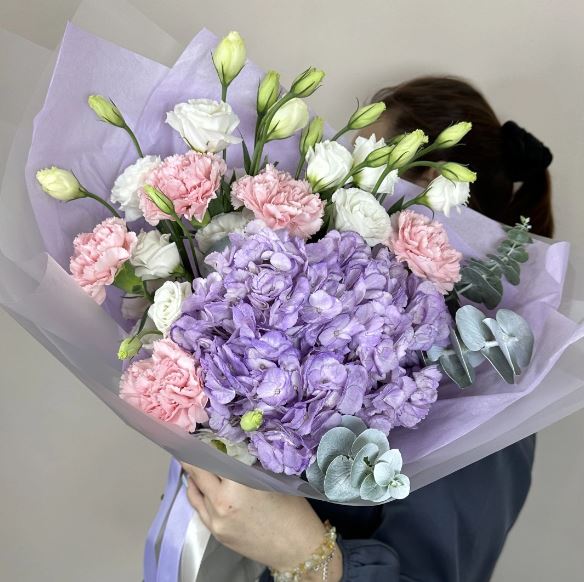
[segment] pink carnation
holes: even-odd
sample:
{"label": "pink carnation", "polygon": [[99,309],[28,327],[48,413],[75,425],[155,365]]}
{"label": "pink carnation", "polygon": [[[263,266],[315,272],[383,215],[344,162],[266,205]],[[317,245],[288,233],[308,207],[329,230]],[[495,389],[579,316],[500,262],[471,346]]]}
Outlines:
{"label": "pink carnation", "polygon": [[295,180],[286,172],[278,171],[275,167],[268,165],[263,172],[256,176],[245,176],[234,183],[232,187],[232,205],[237,208],[243,205],[253,211],[254,215],[272,229],[287,229],[291,234],[306,238],[316,233],[321,228],[324,206],[322,201],[316,194],[312,193],[309,183],[305,181]]}
{"label": "pink carnation", "polygon": [[120,268],[129,259],[137,239],[135,233],[129,232],[124,219],[111,217],[105,220],[94,228],[93,232],[79,234],[74,240],[74,254],[70,260],[70,272],[75,280],[98,304],[102,304],[106,297],[106,286],[112,284]]}
{"label": "pink carnation", "polygon": [[120,397],[142,411],[164,422],[174,424],[190,432],[194,431],[197,424],[209,420],[205,408],[208,400],[204,393],[200,370],[193,357],[168,338],[154,342],[152,357],[133,363],[123,374],[120,385]]}
{"label": "pink carnation", "polygon": [[[173,202],[176,213],[189,219],[202,220],[209,204],[212,199],[216,198],[216,192],[220,186],[221,179],[226,171],[226,165],[224,160],[214,154],[202,154],[192,150],[185,154],[168,156],[151,174],[145,182],[161,191]],[[142,189],[139,204],[146,220],[154,226],[161,220],[171,218],[153,203]]]}
{"label": "pink carnation", "polygon": [[463,255],[449,244],[447,234],[442,224],[410,210],[405,210],[392,216],[392,230],[388,245],[400,261],[405,261],[412,272],[421,277],[432,281],[441,292],[445,294],[453,289],[454,283],[460,280],[460,261]]}

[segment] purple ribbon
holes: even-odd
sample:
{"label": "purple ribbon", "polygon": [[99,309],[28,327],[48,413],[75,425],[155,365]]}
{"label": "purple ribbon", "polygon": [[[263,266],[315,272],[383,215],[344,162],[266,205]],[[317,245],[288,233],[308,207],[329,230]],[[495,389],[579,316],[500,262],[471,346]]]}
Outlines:
{"label": "purple ribbon", "polygon": [[[173,506],[177,493],[178,488],[182,485],[180,478],[182,469],[179,463],[173,458],[170,464],[167,481],[163,497],[158,511],[149,529],[145,545],[144,560],[144,582],[157,582],[158,562],[156,551],[156,547],[159,536],[167,517]],[[173,582],[177,582],[176,576]]]}
{"label": "purple ribbon", "polygon": [[185,487],[181,487],[176,497],[168,518],[161,547],[158,563],[158,571],[156,582],[178,582],[179,579],[181,556],[188,527],[194,511],[188,500]]}

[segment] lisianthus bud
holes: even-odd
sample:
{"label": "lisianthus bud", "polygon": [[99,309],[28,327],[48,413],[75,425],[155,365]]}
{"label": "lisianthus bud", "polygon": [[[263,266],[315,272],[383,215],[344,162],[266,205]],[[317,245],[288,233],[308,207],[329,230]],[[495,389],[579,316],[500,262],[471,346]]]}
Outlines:
{"label": "lisianthus bud", "polygon": [[91,95],[88,99],[88,104],[91,108],[101,120],[108,123],[123,129],[126,125],[125,121],[121,113],[115,104],[110,100],[100,95]]}
{"label": "lisianthus bud", "polygon": [[474,182],[477,176],[475,172],[460,164],[452,162],[448,162],[441,165],[440,169],[441,175],[450,180],[461,182]]}
{"label": "lisianthus bud", "polygon": [[396,144],[389,156],[388,162],[396,169],[401,168],[412,160],[419,149],[422,145],[428,142],[428,138],[422,130],[415,130],[407,134]]}
{"label": "lisianthus bud", "polygon": [[468,122],[460,122],[449,127],[440,133],[434,142],[434,145],[444,148],[452,147],[458,143],[472,128],[472,123]]}
{"label": "lisianthus bud", "polygon": [[297,131],[303,128],[307,125],[309,117],[308,107],[302,99],[294,98],[285,103],[275,114],[270,122],[267,134],[268,141],[288,138]]}
{"label": "lisianthus bud", "polygon": [[305,129],[303,130],[300,141],[300,150],[302,158],[305,158],[309,149],[322,140],[324,121],[322,117],[314,117]]}
{"label": "lisianthus bud", "polygon": [[351,154],[346,148],[336,141],[327,140],[315,144],[314,148],[309,149],[306,157],[307,165],[306,176],[311,185],[314,192],[319,192],[323,190],[335,188],[343,185],[344,181],[348,176],[353,164],[353,159]]}
{"label": "lisianthus bud", "polygon": [[376,168],[387,165],[391,151],[396,147],[392,145],[385,145],[374,150],[367,156],[363,162],[364,166],[370,168]]}
{"label": "lisianthus bud", "polygon": [[245,63],[246,57],[246,48],[243,40],[238,32],[232,31],[220,41],[213,54],[212,59],[220,80],[223,85],[229,85],[242,69]]}
{"label": "lisianthus bud", "polygon": [[142,343],[141,339],[137,336],[132,336],[124,339],[119,346],[118,355],[119,360],[125,360],[133,357],[139,352],[142,347]]}
{"label": "lisianthus bud", "polygon": [[144,191],[148,197],[157,207],[160,210],[164,213],[170,216],[174,216],[175,212],[173,203],[167,196],[158,189],[146,183],[143,187]]}
{"label": "lisianthus bud", "polygon": [[324,71],[311,67],[302,73],[294,80],[290,89],[290,93],[298,97],[304,98],[309,96],[317,90],[325,75]]}
{"label": "lisianthus bud", "polygon": [[275,71],[269,71],[264,77],[258,87],[257,100],[257,111],[259,115],[264,115],[268,110],[278,99],[280,92],[280,75]]}
{"label": "lisianthus bud", "polygon": [[378,102],[367,105],[356,110],[351,116],[347,125],[348,129],[353,130],[360,129],[368,126],[377,121],[386,108],[385,102]]}
{"label": "lisianthus bud", "polygon": [[72,172],[53,166],[51,168],[47,168],[37,171],[36,177],[44,192],[56,199],[67,202],[76,199],[84,197],[85,195],[80,184]]}
{"label": "lisianthus bud", "polygon": [[468,182],[453,181],[443,176],[439,176],[429,183],[426,194],[420,202],[424,204],[436,212],[442,212],[448,217],[452,208],[458,208],[468,202],[470,191]]}
{"label": "lisianthus bud", "polygon": [[246,412],[240,419],[240,425],[242,429],[246,432],[252,432],[257,430],[261,425],[263,421],[263,412],[258,409]]}

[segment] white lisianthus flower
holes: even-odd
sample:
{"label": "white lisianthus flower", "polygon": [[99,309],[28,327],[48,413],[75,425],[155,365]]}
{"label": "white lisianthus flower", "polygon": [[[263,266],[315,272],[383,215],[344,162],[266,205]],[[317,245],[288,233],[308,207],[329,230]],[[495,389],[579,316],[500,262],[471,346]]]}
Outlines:
{"label": "white lisianthus flower", "polygon": [[192,294],[191,284],[187,282],[166,281],[155,293],[154,302],[150,307],[148,311],[149,316],[158,330],[166,336],[172,325],[178,318],[181,314],[181,307],[184,300]]}
{"label": "white lisianthus flower", "polygon": [[45,193],[58,200],[67,202],[75,199],[85,197],[80,184],[72,172],[53,166],[54,167],[44,169],[37,171],[36,176],[37,180]]}
{"label": "white lisianthus flower", "polygon": [[307,165],[306,176],[312,187],[313,191],[317,192],[326,189],[338,187],[343,185],[342,183],[352,168],[353,160],[351,153],[344,147],[336,141],[325,140],[321,142],[316,143],[314,147],[309,149],[306,157]]}
{"label": "white lisianthus flower", "polygon": [[[377,140],[374,133],[368,139],[358,136],[354,142],[353,159],[354,165],[358,165],[364,161],[370,153],[386,145],[383,138]],[[373,168],[365,168],[353,176],[354,182],[362,189],[369,192],[373,190],[385,168],[385,166]],[[391,196],[393,193],[395,185],[399,179],[397,170],[393,170],[385,177],[378,190],[378,192]]]}
{"label": "white lisianthus flower", "polygon": [[120,176],[115,180],[111,194],[111,200],[118,203],[123,211],[127,222],[135,221],[143,216],[142,212],[139,207],[139,191],[151,173],[161,162],[160,156],[147,155],[126,168]]}
{"label": "white lisianthus flower", "polygon": [[340,231],[354,231],[361,235],[370,247],[388,240],[391,230],[391,220],[387,212],[371,193],[357,188],[341,189],[336,190],[332,197],[335,228]]}
{"label": "white lisianthus flower", "polygon": [[210,429],[200,429],[195,433],[201,440],[243,463],[250,466],[256,462],[256,457],[249,452],[247,444],[244,442],[235,443],[223,437],[219,436]]}
{"label": "white lisianthus flower", "polygon": [[175,106],[173,111],[167,112],[166,122],[174,129],[179,132],[181,136],[192,149],[202,153],[214,153],[222,151],[230,145],[241,143],[242,139],[233,135],[240,122],[239,118],[233,111],[230,105],[224,102],[219,102],[208,99],[192,99],[185,103],[180,103]]}
{"label": "white lisianthus flower", "polygon": [[153,230],[148,232],[142,231],[138,234],[136,244],[133,249],[130,261],[135,270],[135,274],[144,281],[150,280],[167,278],[181,266],[181,259],[176,244],[170,241],[170,234],[162,234],[157,230]]}
{"label": "white lisianthus flower", "polygon": [[456,207],[460,213],[460,205],[465,205],[468,201],[470,194],[470,187],[468,182],[463,182],[453,181],[443,176],[437,176],[429,185],[423,201],[435,212],[442,212],[448,217],[452,208]]}
{"label": "white lisianthus flower", "polygon": [[253,214],[249,211],[245,210],[241,212],[232,212],[217,215],[213,217],[208,225],[198,231],[195,236],[199,248],[202,253],[206,255],[211,251],[218,250],[217,246],[220,246],[222,242],[226,241],[229,234],[234,232],[243,233],[247,224],[253,219]]}

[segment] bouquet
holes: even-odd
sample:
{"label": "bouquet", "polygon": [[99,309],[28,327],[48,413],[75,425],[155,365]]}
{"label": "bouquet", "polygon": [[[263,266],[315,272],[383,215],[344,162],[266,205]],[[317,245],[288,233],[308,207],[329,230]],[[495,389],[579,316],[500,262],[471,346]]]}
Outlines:
{"label": "bouquet", "polygon": [[[526,435],[558,418],[583,385],[569,362],[561,368],[575,379],[556,391],[544,380],[565,350],[584,335],[584,328],[558,311],[568,259],[567,245],[536,240],[529,233],[529,218],[508,229],[464,207],[476,174],[460,164],[424,161],[428,152],[459,146],[472,126],[460,119],[431,142],[420,129],[388,140],[358,137],[352,146],[345,140],[349,131],[366,129],[384,113],[382,102],[359,107],[337,133],[310,112],[304,100],[320,87],[325,73],[312,67],[300,74],[285,91],[276,72],[263,73],[247,60],[242,37],[233,32],[219,42],[207,31],[198,34],[171,70],[69,26],[45,104],[37,119],[27,166],[28,191],[43,247],[23,260],[12,243],[2,242],[2,304],[129,424],[179,458],[253,487],[352,504],[380,503],[407,496],[409,492]],[[432,166],[440,175],[423,190],[400,180],[400,175],[415,166]],[[14,211],[15,222],[21,226],[30,216]],[[76,125],[91,137],[80,140]],[[53,139],[57,126],[62,129],[58,144]]]}

